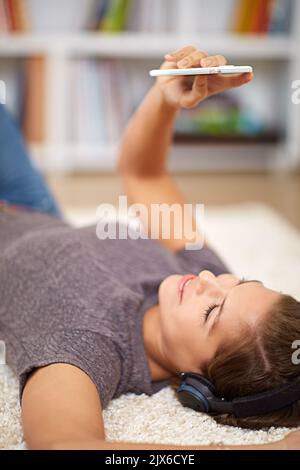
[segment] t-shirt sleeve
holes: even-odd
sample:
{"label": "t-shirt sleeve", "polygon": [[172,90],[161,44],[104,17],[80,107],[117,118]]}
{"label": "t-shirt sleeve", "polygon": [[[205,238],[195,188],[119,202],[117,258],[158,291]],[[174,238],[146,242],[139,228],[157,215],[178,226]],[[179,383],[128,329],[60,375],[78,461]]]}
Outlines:
{"label": "t-shirt sleeve", "polygon": [[57,331],[44,335],[33,335],[22,339],[22,345],[24,353],[19,359],[17,369],[20,380],[20,399],[29,376],[35,369],[56,363],[65,363],[73,365],[79,368],[86,373],[97,387],[103,410],[106,407],[117,391],[121,376],[121,358],[115,345],[112,340],[98,333],[92,331],[72,329],[68,331]]}
{"label": "t-shirt sleeve", "polygon": [[217,276],[218,275],[226,273],[231,273],[229,268],[218,254],[212,248],[205,244],[200,250],[186,250],[184,249],[177,252],[175,256],[176,256],[182,272],[187,273],[198,275],[200,271],[204,270],[208,270]]}

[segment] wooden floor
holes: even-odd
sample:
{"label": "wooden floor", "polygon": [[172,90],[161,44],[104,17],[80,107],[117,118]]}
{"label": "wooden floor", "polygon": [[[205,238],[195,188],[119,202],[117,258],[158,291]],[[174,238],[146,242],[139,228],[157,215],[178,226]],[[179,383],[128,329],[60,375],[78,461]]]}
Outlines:
{"label": "wooden floor", "polygon": [[[271,173],[225,174],[194,174],[175,175],[178,185],[184,194],[188,202],[194,203],[204,203],[208,205],[216,205],[233,204],[248,201],[262,202],[274,208],[284,216],[296,227],[300,230],[300,174]],[[122,193],[121,183],[117,176],[110,174],[75,174],[77,175],[55,176],[48,176],[49,183],[61,205],[66,206],[96,206],[103,202],[116,204],[118,195]]]}

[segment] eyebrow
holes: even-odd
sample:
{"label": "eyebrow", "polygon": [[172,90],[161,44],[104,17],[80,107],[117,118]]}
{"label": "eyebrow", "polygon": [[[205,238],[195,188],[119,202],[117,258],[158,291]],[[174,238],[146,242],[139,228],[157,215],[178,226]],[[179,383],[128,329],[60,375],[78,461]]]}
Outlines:
{"label": "eyebrow", "polygon": [[[219,310],[218,314],[215,317],[213,322],[210,327],[209,332],[209,334],[211,334],[220,318],[224,310],[225,303],[227,299],[229,294],[228,295],[224,297],[224,299],[221,304]],[[245,280],[243,279],[239,281],[239,283],[234,286],[233,289],[241,285],[248,283],[258,283],[263,284],[262,281],[256,280]]]}

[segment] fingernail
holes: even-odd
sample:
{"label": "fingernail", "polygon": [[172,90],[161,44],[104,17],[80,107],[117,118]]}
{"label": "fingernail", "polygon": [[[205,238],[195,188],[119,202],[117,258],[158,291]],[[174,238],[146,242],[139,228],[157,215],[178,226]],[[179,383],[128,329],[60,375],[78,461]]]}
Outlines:
{"label": "fingernail", "polygon": [[189,65],[189,61],[188,59],[184,59],[178,62],[179,67],[180,66],[184,67],[188,65]]}
{"label": "fingernail", "polygon": [[210,66],[212,64],[212,60],[210,59],[205,59],[203,62],[205,66]]}

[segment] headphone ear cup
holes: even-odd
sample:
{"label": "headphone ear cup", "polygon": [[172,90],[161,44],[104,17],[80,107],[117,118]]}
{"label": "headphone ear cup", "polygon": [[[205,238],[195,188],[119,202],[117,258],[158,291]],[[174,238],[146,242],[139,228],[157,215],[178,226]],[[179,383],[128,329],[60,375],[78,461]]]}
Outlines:
{"label": "headphone ear cup", "polygon": [[212,382],[211,382],[204,376],[199,374],[193,373],[186,373],[182,374],[182,380],[187,384],[191,385],[195,387],[203,393],[204,391],[206,395],[212,395],[214,398],[217,394],[216,390]]}
{"label": "headphone ear cup", "polygon": [[205,413],[209,413],[213,410],[212,406],[216,399],[216,390],[214,386],[207,378],[202,375],[191,372],[186,373],[180,374],[183,380],[177,391],[178,397],[181,404],[188,407],[194,409],[192,410],[200,411]]}
{"label": "headphone ear cup", "polygon": [[183,381],[177,391],[179,400],[183,406],[189,407],[197,411],[208,413],[211,411],[211,405],[210,401],[216,399],[216,392],[215,388],[211,382],[202,375],[194,373],[186,373],[182,374]]}
{"label": "headphone ear cup", "polygon": [[[217,394],[216,390],[213,384],[205,377],[201,375],[198,375],[196,378],[197,381],[202,385],[208,388],[208,389],[211,393],[214,396],[218,395]],[[194,376],[191,376],[191,378],[194,378]]]}
{"label": "headphone ear cup", "polygon": [[191,385],[185,384],[187,383],[182,383],[177,390],[178,398],[182,406],[190,408],[196,410],[194,411],[209,413],[209,404],[205,396],[201,392]]}

